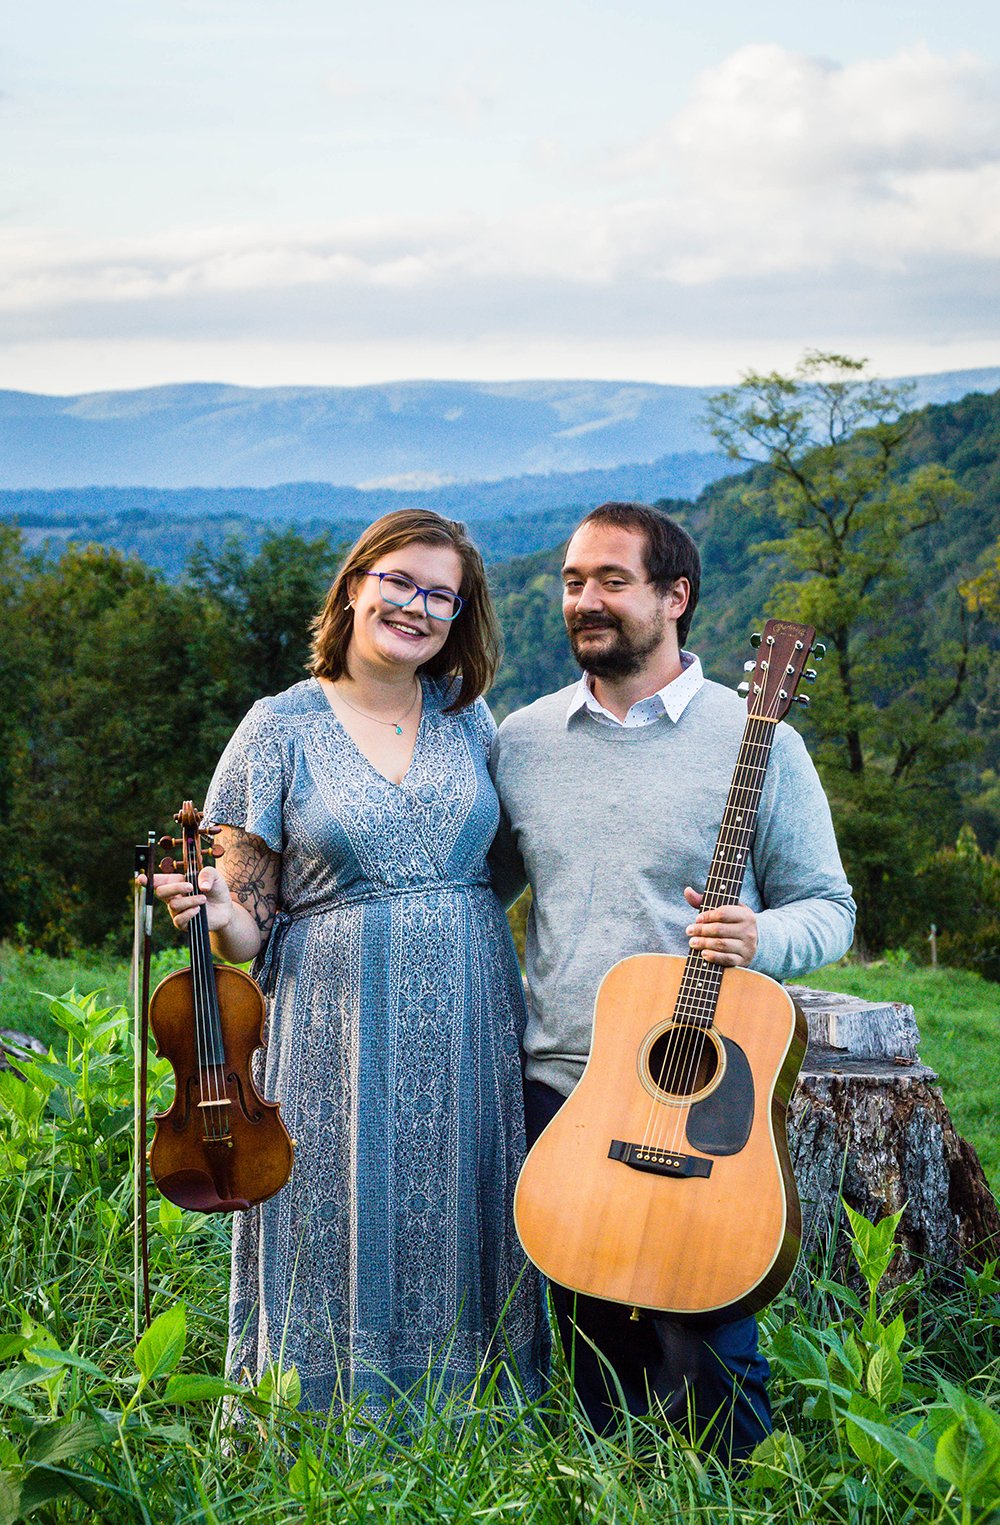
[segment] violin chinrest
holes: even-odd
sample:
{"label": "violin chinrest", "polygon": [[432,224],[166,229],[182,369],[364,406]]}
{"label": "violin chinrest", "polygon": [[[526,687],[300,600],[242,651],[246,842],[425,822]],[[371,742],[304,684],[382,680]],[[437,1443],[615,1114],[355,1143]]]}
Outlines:
{"label": "violin chinrest", "polygon": [[209,1174],[190,1169],[177,1171],[158,1180],[157,1184],[161,1193],[176,1205],[183,1209],[197,1211],[202,1213],[244,1211],[249,1209],[250,1203],[242,1198],[224,1198],[220,1196],[214,1182]]}

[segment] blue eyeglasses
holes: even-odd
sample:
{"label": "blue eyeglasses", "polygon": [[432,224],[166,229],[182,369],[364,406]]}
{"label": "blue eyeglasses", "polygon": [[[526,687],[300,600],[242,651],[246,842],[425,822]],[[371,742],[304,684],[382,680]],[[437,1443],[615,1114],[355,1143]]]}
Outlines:
{"label": "blue eyeglasses", "polygon": [[464,601],[460,596],[446,589],[424,589],[409,578],[399,573],[370,571],[364,575],[378,577],[380,585],[380,594],[384,601],[396,607],[406,608],[418,594],[423,597],[425,616],[442,621],[453,621],[462,609]]}

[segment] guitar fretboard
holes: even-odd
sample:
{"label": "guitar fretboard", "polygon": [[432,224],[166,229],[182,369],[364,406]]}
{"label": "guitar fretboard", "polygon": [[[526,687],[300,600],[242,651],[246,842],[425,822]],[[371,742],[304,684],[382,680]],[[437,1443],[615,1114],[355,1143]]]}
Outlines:
{"label": "guitar fretboard", "polygon": [[[702,909],[707,910],[738,902],[760,803],[764,780],[775,729],[774,720],[751,714],[747,722],[728,795],[722,823],[708,875]],[[676,1019],[707,1028],[713,1023],[724,967],[705,960],[699,951],[691,950],[686,960],[675,1011]]]}

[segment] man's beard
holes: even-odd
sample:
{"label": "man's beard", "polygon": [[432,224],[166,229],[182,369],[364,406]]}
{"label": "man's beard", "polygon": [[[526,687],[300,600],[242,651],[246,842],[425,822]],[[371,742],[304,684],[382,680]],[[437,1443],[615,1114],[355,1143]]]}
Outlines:
{"label": "man's beard", "polygon": [[[629,677],[640,671],[649,655],[659,646],[663,638],[665,619],[653,620],[640,631],[628,634],[621,621],[611,616],[595,617],[576,617],[568,631],[569,639],[574,656],[581,668],[591,676],[606,680],[615,680]],[[616,639],[602,645],[600,649],[581,646],[579,633],[588,629],[606,629],[614,632]]]}

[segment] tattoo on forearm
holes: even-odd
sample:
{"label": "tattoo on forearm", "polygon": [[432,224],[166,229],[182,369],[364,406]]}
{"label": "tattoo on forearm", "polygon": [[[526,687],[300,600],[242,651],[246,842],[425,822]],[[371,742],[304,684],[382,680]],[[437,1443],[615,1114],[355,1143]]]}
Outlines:
{"label": "tattoo on forearm", "polygon": [[272,851],[261,839],[235,827],[224,827],[219,839],[225,851],[219,864],[234,897],[254,919],[264,940],[268,937],[278,905],[280,878],[280,855]]}

